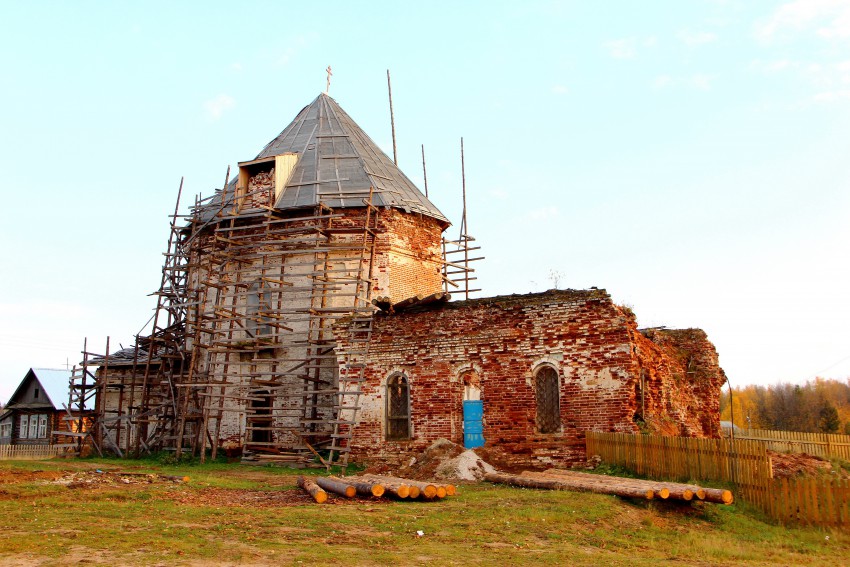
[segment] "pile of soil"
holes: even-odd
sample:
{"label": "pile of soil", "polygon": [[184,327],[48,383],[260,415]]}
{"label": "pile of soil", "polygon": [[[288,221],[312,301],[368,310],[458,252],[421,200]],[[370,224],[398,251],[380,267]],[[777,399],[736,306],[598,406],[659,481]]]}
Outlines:
{"label": "pile of soil", "polygon": [[841,468],[834,468],[831,462],[822,458],[805,453],[781,453],[768,451],[768,454],[771,459],[774,478],[789,478],[801,476],[818,476],[826,474],[836,476],[839,478],[850,478],[850,472]]}
{"label": "pile of soil", "polygon": [[399,469],[395,474],[400,477],[422,480],[436,479],[445,480],[463,480],[474,481],[479,480],[488,472],[494,472],[495,469],[472,450],[468,450],[461,446],[446,439],[439,439],[418,456],[411,460],[408,465]]}

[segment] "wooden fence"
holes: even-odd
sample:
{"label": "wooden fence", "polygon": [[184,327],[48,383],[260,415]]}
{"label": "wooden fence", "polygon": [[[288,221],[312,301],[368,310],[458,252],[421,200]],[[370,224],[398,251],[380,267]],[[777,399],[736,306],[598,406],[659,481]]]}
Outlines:
{"label": "wooden fence", "polygon": [[704,439],[593,432],[586,432],[587,455],[599,455],[604,462],[630,469],[641,475],[662,480],[723,481],[736,485],[736,496],[760,509],[770,517],[784,523],[805,523],[815,525],[850,526],[850,481],[826,477],[804,477],[793,479],[773,479],[771,462],[767,454],[767,442],[759,440],[742,439],[736,435],[736,439]]}
{"label": "wooden fence", "polygon": [[0,460],[21,460],[49,458],[66,454],[68,448],[64,446],[46,445],[0,445]]}
{"label": "wooden fence", "polygon": [[[806,453],[826,458],[838,458],[850,461],[850,435],[829,434],[771,430],[745,429],[737,428],[734,435],[736,440],[756,440],[764,442],[769,450],[779,452]],[[723,428],[724,436],[728,437],[730,428]]]}

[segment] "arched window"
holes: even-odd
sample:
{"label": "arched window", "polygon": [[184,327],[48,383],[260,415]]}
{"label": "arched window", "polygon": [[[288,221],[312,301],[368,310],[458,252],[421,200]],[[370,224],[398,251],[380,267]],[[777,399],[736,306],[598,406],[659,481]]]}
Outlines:
{"label": "arched window", "polygon": [[559,380],[557,371],[552,366],[544,366],[535,373],[534,382],[537,414],[536,419],[537,428],[539,433],[551,433],[559,431],[561,423],[560,416],[559,387]]}
{"label": "arched window", "polygon": [[402,374],[393,374],[387,381],[386,391],[387,440],[401,440],[410,439],[410,401],[408,379]]}

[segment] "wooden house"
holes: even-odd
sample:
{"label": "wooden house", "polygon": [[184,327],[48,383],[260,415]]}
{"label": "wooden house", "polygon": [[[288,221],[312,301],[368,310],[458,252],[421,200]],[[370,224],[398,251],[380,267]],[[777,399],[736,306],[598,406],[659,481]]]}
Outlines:
{"label": "wooden house", "polygon": [[42,369],[30,369],[6,404],[0,412],[0,445],[50,445],[66,441],[60,432],[71,431],[75,424],[65,418],[69,415],[65,409],[69,399],[69,384],[70,370]]}

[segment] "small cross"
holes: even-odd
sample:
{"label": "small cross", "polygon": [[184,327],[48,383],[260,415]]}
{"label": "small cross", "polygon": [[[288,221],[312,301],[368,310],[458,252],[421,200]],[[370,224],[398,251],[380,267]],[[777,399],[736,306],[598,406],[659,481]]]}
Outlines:
{"label": "small cross", "polygon": [[328,94],[331,80],[332,73],[331,66],[329,65],[326,70],[327,74],[327,78],[326,89],[325,94]]}

